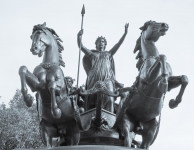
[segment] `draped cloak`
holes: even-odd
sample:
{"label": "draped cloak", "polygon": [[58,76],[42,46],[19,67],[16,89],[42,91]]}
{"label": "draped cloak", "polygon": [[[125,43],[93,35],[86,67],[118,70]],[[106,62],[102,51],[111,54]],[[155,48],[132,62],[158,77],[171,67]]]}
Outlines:
{"label": "draped cloak", "polygon": [[[115,68],[114,61],[112,55],[109,51],[104,51],[90,50],[93,52],[88,56],[85,55],[83,58],[83,65],[87,75],[86,86],[86,90],[91,89],[97,81],[103,81],[107,79],[110,79],[108,83],[107,84],[108,90],[113,91],[111,92],[115,91]],[[86,96],[84,102],[84,106],[85,110],[89,110],[90,109],[95,108],[96,104],[96,99],[97,99],[96,95],[88,95],[90,96]],[[103,95],[102,109],[106,104],[112,97],[109,97],[105,95]]]}

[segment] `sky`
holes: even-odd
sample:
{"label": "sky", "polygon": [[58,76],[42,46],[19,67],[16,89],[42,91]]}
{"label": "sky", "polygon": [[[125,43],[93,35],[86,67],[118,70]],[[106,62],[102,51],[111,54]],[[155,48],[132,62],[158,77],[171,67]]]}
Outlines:
{"label": "sky", "polygon": [[[21,88],[18,72],[20,66],[25,65],[32,73],[34,68],[42,62],[42,58],[35,56],[30,52],[31,42],[30,36],[34,25],[45,23],[46,21],[47,27],[54,29],[63,41],[64,50],[62,54],[66,67],[62,69],[65,75],[73,77],[75,80],[77,77],[78,56],[79,50],[76,38],[78,33],[81,28],[81,10],[84,3],[86,13],[85,13],[83,26],[84,32],[82,40],[84,45],[89,49],[95,49],[95,41],[98,36],[104,36],[107,40],[106,50],[110,50],[119,40],[123,34],[125,24],[129,23],[128,33],[122,45],[114,56],[116,72],[116,79],[126,87],[132,86],[138,73],[136,66],[136,54],[132,53],[140,33],[139,29],[145,22],[150,20],[160,22],[164,22],[169,25],[169,29],[166,35],[160,38],[156,45],[160,54],[167,55],[167,62],[171,65],[174,76],[187,75],[189,79],[189,83],[182,98],[182,103],[175,109],[170,109],[168,105],[169,100],[176,97],[180,88],[174,89],[166,94],[161,116],[160,130],[157,138],[149,150],[165,150],[169,149],[173,150],[177,149],[181,150],[188,149],[193,149],[192,143],[194,140],[194,123],[193,119],[194,111],[194,101],[192,97],[193,92],[194,78],[193,56],[194,32],[193,28],[194,20],[194,0],[188,0],[123,0],[119,1],[113,0],[81,0],[27,0],[11,0],[0,0],[0,63],[1,67],[0,80],[0,103],[8,104],[13,97],[16,90]],[[85,84],[86,78],[86,74],[83,68],[81,60],[79,81],[79,85]],[[29,88],[29,92],[33,95]],[[84,57],[82,52],[81,57]]]}

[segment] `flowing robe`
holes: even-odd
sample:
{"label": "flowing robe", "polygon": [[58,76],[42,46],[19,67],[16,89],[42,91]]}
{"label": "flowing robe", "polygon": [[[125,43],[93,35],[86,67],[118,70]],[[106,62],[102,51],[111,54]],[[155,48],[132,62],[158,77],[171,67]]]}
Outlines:
{"label": "flowing robe", "polygon": [[[111,53],[107,51],[100,51],[92,50],[92,53],[88,56],[85,55],[83,59],[83,62],[84,68],[87,74],[86,87],[87,90],[92,88],[97,81],[107,81],[106,83],[108,90],[114,92],[115,90],[115,74],[114,61]],[[85,110],[88,110],[96,107],[97,101],[97,95],[88,95],[90,96],[86,96],[85,99],[84,104]],[[114,102],[114,98],[106,95],[102,94],[101,98],[103,99],[102,104],[102,108],[106,109],[106,110],[110,111],[113,106]]]}

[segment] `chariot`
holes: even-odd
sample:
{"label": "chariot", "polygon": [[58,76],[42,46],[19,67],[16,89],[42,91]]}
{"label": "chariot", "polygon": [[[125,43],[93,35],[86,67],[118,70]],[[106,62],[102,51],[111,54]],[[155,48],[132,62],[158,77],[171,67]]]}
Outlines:
{"label": "chariot", "polygon": [[[33,73],[29,72],[26,66],[20,66],[19,73],[21,80],[21,90],[25,103],[29,108],[32,104],[32,96],[28,95],[27,84],[33,92],[37,92],[37,99],[40,122],[41,135],[43,143],[48,147],[55,147],[54,149],[105,149],[115,149],[120,150],[128,148],[131,149],[148,149],[155,139],[159,130],[160,121],[156,121],[156,117],[161,115],[161,112],[165,94],[172,89],[181,85],[180,91],[175,100],[170,100],[169,107],[174,109],[181,102],[184,91],[188,83],[188,79],[185,75],[179,76],[172,76],[172,71],[170,66],[166,61],[166,56],[159,53],[154,43],[169,30],[168,24],[164,23],[158,23],[154,21],[147,21],[140,29],[142,30],[141,35],[137,42],[134,52],[139,51],[137,58],[138,60],[137,66],[139,73],[134,84],[130,87],[124,87],[115,80],[109,76],[114,76],[114,68],[110,75],[105,74],[108,78],[95,81],[95,84],[91,87],[81,88],[76,88],[73,92],[69,93],[65,76],[60,66],[64,66],[61,53],[64,49],[61,43],[62,41],[53,29],[46,27],[46,23],[34,26],[31,38],[32,42],[31,53],[40,57],[44,54],[43,61],[35,68]],[[125,32],[118,43],[108,52],[102,52],[90,51],[85,48],[79,40],[79,38],[83,33],[79,32],[78,37],[78,44],[88,57],[92,56],[96,62],[99,58],[105,60],[110,59],[111,64],[102,64],[112,68],[112,56],[123,42],[127,32],[128,24],[125,24]],[[87,98],[93,108],[87,108],[84,112],[80,113],[78,102],[80,96]],[[100,37],[97,41],[97,48],[102,49],[106,40]],[[141,143],[135,140],[135,134],[139,134],[143,137]],[[121,98],[119,105],[111,102],[117,97]],[[86,70],[92,68],[94,64],[90,64],[90,68],[85,64]],[[95,71],[102,69],[96,68],[93,73],[96,75]],[[104,103],[106,96],[109,100]],[[107,105],[112,107],[108,109]],[[54,146],[63,146],[57,148]],[[85,60],[86,64],[89,62]],[[110,96],[114,98],[109,99]],[[105,104],[110,102],[110,104]]]}

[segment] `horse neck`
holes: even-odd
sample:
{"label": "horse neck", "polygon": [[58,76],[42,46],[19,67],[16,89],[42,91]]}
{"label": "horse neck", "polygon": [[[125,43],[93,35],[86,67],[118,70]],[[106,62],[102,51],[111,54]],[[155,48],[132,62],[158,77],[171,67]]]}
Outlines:
{"label": "horse neck", "polygon": [[141,39],[141,48],[142,54],[144,59],[147,59],[152,56],[157,57],[159,56],[159,53],[157,47],[155,45],[155,41],[151,39],[152,40],[148,39],[150,40],[145,39],[143,34],[142,32]]}
{"label": "horse neck", "polygon": [[137,87],[138,89],[138,90],[142,92],[142,93],[148,97],[156,98],[160,98],[164,96],[164,93],[161,93],[159,89],[158,88],[158,82],[159,82],[161,78],[157,78],[156,81],[155,81],[151,84],[146,84],[141,80],[139,78]]}
{"label": "horse neck", "polygon": [[58,47],[56,41],[52,40],[52,41],[51,45],[47,46],[47,47],[44,53],[43,63],[48,62],[52,62],[59,63],[59,56]]}

